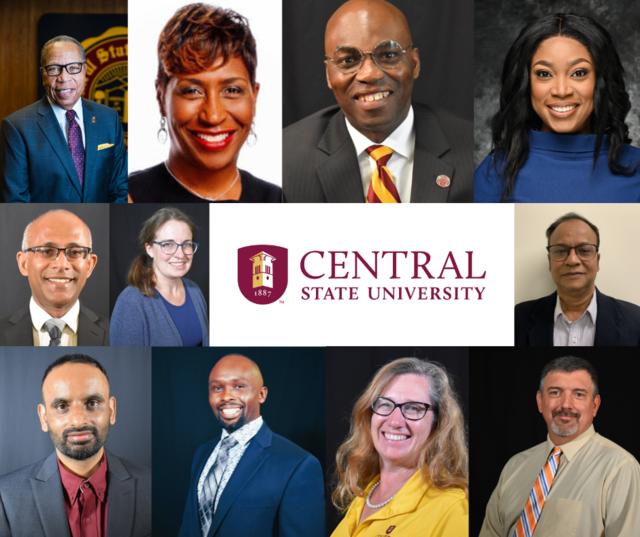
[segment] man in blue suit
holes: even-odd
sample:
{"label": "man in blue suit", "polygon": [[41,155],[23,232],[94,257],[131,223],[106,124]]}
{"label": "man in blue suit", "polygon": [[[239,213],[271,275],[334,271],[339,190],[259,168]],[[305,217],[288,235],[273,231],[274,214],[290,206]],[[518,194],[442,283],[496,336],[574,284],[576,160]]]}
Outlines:
{"label": "man in blue suit", "polygon": [[272,432],[260,417],[260,406],[268,398],[259,367],[249,358],[238,355],[229,355],[220,359],[211,370],[209,377],[209,401],[215,417],[223,427],[221,437],[198,448],[192,463],[191,479],[179,537],[235,537],[239,536],[264,537],[325,537],[323,486],[322,470],[316,458],[288,440]]}
{"label": "man in blue suit", "polygon": [[82,45],[72,37],[58,35],[44,44],[41,54],[41,72],[45,95],[41,100],[15,112],[2,121],[0,136],[0,172],[3,177],[4,202],[127,202],[127,158],[121,123],[115,110],[81,98],[86,82],[86,56]]}

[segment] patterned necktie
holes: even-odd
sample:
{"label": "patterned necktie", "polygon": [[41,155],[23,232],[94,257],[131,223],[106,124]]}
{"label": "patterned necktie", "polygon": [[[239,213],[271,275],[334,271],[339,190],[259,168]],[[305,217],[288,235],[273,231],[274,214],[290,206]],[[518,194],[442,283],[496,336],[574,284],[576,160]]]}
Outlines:
{"label": "patterned necktie", "polygon": [[229,458],[230,451],[237,443],[236,439],[232,436],[228,436],[221,441],[216,460],[210,469],[209,473],[205,479],[201,497],[199,497],[199,513],[203,537],[207,536],[212,522],[213,514],[215,510],[215,503],[220,494],[220,486]]}
{"label": "patterned necktie", "polygon": [[77,174],[80,185],[83,185],[84,167],[85,153],[82,139],[82,135],[80,127],[75,118],[75,111],[71,110],[66,110],[67,128],[67,133],[68,145]]}
{"label": "patterned necktie", "polygon": [[49,333],[50,339],[49,346],[60,346],[61,340],[62,332],[66,324],[63,320],[51,318],[44,323],[44,328]]}
{"label": "patterned necktie", "polygon": [[547,497],[551,489],[556,474],[558,469],[562,452],[559,447],[554,447],[549,456],[545,465],[540,472],[536,481],[530,493],[526,504],[515,527],[513,537],[531,537],[534,531]]}
{"label": "patterned necktie", "polygon": [[367,153],[376,161],[376,168],[373,172],[367,195],[367,202],[372,203],[401,203],[400,197],[394,182],[392,174],[386,165],[394,151],[390,148],[382,145],[372,145],[366,149]]}

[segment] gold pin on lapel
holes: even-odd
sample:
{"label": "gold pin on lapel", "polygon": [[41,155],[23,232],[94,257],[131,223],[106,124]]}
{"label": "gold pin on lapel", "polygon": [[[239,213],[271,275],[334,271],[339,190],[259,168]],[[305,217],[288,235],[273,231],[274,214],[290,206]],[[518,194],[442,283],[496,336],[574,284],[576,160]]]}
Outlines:
{"label": "gold pin on lapel", "polygon": [[96,119],[95,114],[93,117],[92,115],[91,122],[92,124],[96,124]]}

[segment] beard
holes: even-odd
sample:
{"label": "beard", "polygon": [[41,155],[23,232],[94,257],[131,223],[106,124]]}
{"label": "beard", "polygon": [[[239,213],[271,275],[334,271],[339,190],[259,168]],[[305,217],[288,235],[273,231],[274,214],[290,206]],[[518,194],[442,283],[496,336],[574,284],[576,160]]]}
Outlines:
{"label": "beard", "polygon": [[[99,432],[97,428],[93,426],[84,426],[86,427],[71,428],[65,429],[61,435],[56,434],[50,430],[50,436],[57,450],[69,458],[76,460],[86,460],[99,452],[103,447],[106,441],[107,431]],[[93,437],[85,442],[69,442],[69,435],[75,433],[81,433],[83,432],[91,433]]]}
{"label": "beard", "polygon": [[246,416],[243,409],[236,421],[231,423],[226,422],[222,416],[220,411],[216,409],[214,416],[221,427],[225,429],[229,434],[239,429],[247,423]]}
{"label": "beard", "polygon": [[[551,429],[553,433],[560,437],[567,437],[575,435],[578,432],[580,415],[579,413],[566,410],[559,410],[552,413]],[[566,425],[559,425],[555,420],[556,416],[571,417],[576,421]]]}

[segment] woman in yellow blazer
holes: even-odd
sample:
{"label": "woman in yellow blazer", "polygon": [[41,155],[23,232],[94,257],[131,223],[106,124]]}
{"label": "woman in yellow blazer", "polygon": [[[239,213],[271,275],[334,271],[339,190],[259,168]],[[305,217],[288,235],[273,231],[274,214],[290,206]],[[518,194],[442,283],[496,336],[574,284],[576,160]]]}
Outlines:
{"label": "woman in yellow blazer", "polygon": [[442,366],[415,358],[400,358],[389,363],[379,370],[354,406],[349,437],[341,445],[336,455],[338,482],[332,496],[334,505],[346,513],[331,537],[468,537],[468,457],[462,413],[446,372]]}

